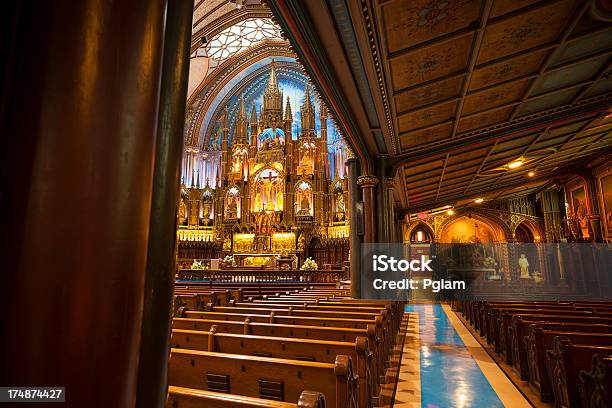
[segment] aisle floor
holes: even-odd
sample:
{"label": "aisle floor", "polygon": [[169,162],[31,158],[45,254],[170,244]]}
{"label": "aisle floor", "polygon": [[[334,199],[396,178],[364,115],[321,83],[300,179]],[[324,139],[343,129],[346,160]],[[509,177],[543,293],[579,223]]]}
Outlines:
{"label": "aisle floor", "polygon": [[408,328],[394,406],[400,408],[455,408],[480,407],[484,408],[501,407],[530,407],[528,402],[479,344],[447,305],[433,304],[411,304],[406,306],[406,311],[411,313],[411,323]]}

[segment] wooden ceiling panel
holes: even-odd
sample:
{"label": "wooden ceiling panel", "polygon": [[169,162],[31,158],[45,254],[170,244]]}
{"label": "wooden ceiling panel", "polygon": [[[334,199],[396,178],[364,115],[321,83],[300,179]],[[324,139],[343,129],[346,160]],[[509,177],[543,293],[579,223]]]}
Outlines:
{"label": "wooden ceiling panel", "polygon": [[593,73],[601,70],[610,57],[606,55],[601,57],[593,59],[561,69],[554,70],[547,73],[542,76],[530,94],[536,95],[589,80],[593,78]]}
{"label": "wooden ceiling panel", "polygon": [[490,18],[495,18],[511,12],[538,2],[538,0],[495,0],[490,14]]}
{"label": "wooden ceiling panel", "polygon": [[552,93],[529,101],[522,104],[519,110],[518,116],[526,115],[551,108],[561,105],[568,104],[572,99],[580,90],[578,87]]}
{"label": "wooden ceiling panel", "polygon": [[398,118],[400,133],[406,132],[410,130],[416,129],[431,125],[440,123],[449,120],[454,115],[457,103],[455,100],[441,105],[412,112],[403,115]]}
{"label": "wooden ceiling panel", "polygon": [[393,53],[404,49],[465,28],[472,22],[477,20],[480,10],[480,1],[474,0],[433,1],[429,0],[396,0],[385,3],[382,8],[382,12],[389,53]]}
{"label": "wooden ceiling panel", "polygon": [[452,124],[451,122],[431,127],[418,131],[413,132],[400,136],[400,141],[402,149],[406,149],[417,146],[430,143],[448,138],[452,132]]}
{"label": "wooden ceiling panel", "polygon": [[488,146],[483,148],[471,150],[467,152],[461,153],[456,153],[450,156],[449,163],[463,163],[468,160],[475,158],[484,158],[490,148]]}
{"label": "wooden ceiling panel", "polygon": [[531,150],[537,151],[542,149],[555,147],[568,141],[572,136],[570,135],[566,135],[557,137],[545,141],[541,141],[533,145]]}
{"label": "wooden ceiling panel", "polygon": [[471,178],[478,171],[479,167],[479,165],[475,165],[477,166],[470,166],[464,167],[461,169],[456,170],[452,172],[453,177],[455,176],[459,177],[460,176],[469,175]]}
{"label": "wooden ceiling panel", "polygon": [[457,174],[453,172],[452,176],[448,176],[443,179],[442,186],[447,186],[461,184],[465,184],[465,183],[470,181],[473,177],[473,175],[471,174],[461,176],[457,176]]}
{"label": "wooden ceiling panel", "polygon": [[524,55],[481,68],[475,70],[471,79],[469,89],[471,91],[506,81],[512,79],[535,73],[540,67],[545,57],[549,54],[549,50],[544,49],[535,52],[531,52]]}
{"label": "wooden ceiling panel", "polygon": [[507,120],[512,112],[512,107],[505,107],[483,113],[463,118],[459,121],[457,132],[460,133],[476,129],[485,127]]}
{"label": "wooden ceiling panel", "polygon": [[449,173],[463,169],[466,167],[473,167],[479,165],[482,161],[483,157],[476,157],[469,160],[464,160],[466,161],[451,164],[447,164],[446,172]]}
{"label": "wooden ceiling panel", "polygon": [[443,160],[442,159],[436,160],[417,165],[405,166],[404,168],[406,177],[409,177],[427,172],[434,171],[442,168],[443,164]]}
{"label": "wooden ceiling panel", "polygon": [[439,178],[439,174],[436,175],[432,175],[432,177],[422,178],[418,178],[414,180],[407,180],[408,184],[407,188],[410,190],[414,190],[418,188],[421,192],[431,187],[432,188],[438,185]]}
{"label": "wooden ceiling panel", "polygon": [[575,122],[567,125],[555,127],[548,130],[539,140],[546,140],[550,138],[556,137],[560,135],[564,135],[574,133],[578,131],[586,125],[588,121],[578,121],[580,122]]}
{"label": "wooden ceiling panel", "polygon": [[519,138],[515,138],[504,141],[498,143],[492,153],[499,153],[518,148],[522,148],[528,146],[538,135],[531,133],[531,134],[523,136]]}
{"label": "wooden ceiling panel", "polygon": [[552,42],[562,33],[579,1],[575,0],[561,0],[511,17],[490,25],[486,29],[482,47],[478,59],[478,64],[504,57],[531,48]]}
{"label": "wooden ceiling panel", "polygon": [[605,93],[612,91],[612,69],[606,73],[604,77],[596,82],[583,96],[583,98],[589,98],[589,97]]}
{"label": "wooden ceiling panel", "polygon": [[514,82],[470,95],[465,100],[463,110],[463,114],[468,114],[489,109],[510,103],[521,99],[525,92],[530,81],[531,80],[522,80],[524,81]]}
{"label": "wooden ceiling panel", "polygon": [[416,109],[426,105],[445,100],[459,95],[464,78],[464,75],[443,80],[426,86],[416,88],[409,91],[403,92],[395,96],[396,109],[399,115],[406,111]]}
{"label": "wooden ceiling panel", "polygon": [[576,38],[558,49],[553,56],[550,65],[552,67],[571,61],[574,61],[599,52],[612,49],[612,29],[599,31],[591,35]]}
{"label": "wooden ceiling panel", "polygon": [[427,81],[439,78],[449,74],[463,71],[467,69],[468,56],[470,52],[473,35],[469,34],[427,47],[421,48],[394,58],[390,62],[390,67],[393,86],[395,91],[405,88]]}

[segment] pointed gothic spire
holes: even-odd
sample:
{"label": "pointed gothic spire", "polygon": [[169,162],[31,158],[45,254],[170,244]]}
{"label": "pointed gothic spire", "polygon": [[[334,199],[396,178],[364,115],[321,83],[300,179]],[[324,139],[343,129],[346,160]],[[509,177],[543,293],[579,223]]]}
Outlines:
{"label": "pointed gothic spire", "polygon": [[266,90],[266,93],[278,93],[279,89],[276,71],[276,63],[274,59],[272,59],[270,76],[268,82]]}
{"label": "pointed gothic spire", "polygon": [[246,118],[246,115],[244,101],[243,95],[241,95],[240,98],[239,112],[238,114],[240,118]]}
{"label": "pointed gothic spire", "polygon": [[293,119],[289,96],[288,95],[287,100],[284,115],[285,115],[284,118],[286,120],[292,121]]}
{"label": "pointed gothic spire", "polygon": [[253,103],[251,112],[250,123],[252,124],[256,124],[258,120],[257,119],[257,114],[256,107],[255,103]]}
{"label": "pointed gothic spire", "polygon": [[310,87],[308,84],[306,87],[305,101],[304,104],[304,109],[308,109],[309,110],[313,107],[311,106],[310,91]]}

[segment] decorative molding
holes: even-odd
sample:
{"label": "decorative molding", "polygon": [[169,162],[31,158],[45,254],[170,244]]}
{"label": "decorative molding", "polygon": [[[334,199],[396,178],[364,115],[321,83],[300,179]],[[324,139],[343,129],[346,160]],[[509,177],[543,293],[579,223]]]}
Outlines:
{"label": "decorative molding", "polygon": [[378,177],[371,175],[362,175],[358,177],[356,181],[358,186],[362,188],[376,187],[377,184],[378,186],[379,181]]}

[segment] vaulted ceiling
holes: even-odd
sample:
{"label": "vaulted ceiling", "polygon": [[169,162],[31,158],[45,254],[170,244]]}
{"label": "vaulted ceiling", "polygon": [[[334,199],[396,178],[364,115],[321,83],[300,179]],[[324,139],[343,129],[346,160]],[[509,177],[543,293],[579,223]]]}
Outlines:
{"label": "vaulted ceiling", "polygon": [[[405,209],[418,210],[453,204],[478,197],[492,198],[529,191],[548,185],[557,178],[572,174],[572,170],[612,150],[612,129],[612,8],[609,0],[485,0],[313,0],[309,1],[286,0],[269,3],[310,75],[319,85],[324,97],[337,100],[336,113],[355,149],[368,157],[364,171],[375,172],[375,159],[385,155],[399,192],[397,199]],[[507,164],[517,161],[523,164],[513,168]]]}

